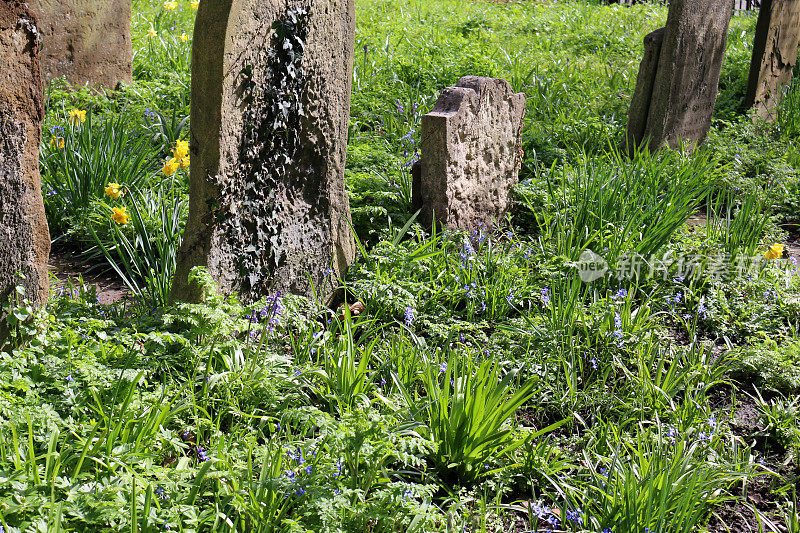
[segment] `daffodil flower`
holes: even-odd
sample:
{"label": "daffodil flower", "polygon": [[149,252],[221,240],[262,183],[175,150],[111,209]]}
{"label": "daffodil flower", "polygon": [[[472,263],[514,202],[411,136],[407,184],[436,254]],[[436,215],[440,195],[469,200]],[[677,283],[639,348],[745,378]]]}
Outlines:
{"label": "daffodil flower", "polygon": [[180,163],[174,158],[169,159],[171,160],[166,161],[163,167],[162,166],[162,171],[165,175],[169,176],[173,175],[180,165]]}
{"label": "daffodil flower", "polygon": [[107,196],[115,200],[120,198],[124,193],[124,191],[119,183],[109,183],[104,190]]}
{"label": "daffodil flower", "polygon": [[123,207],[113,208],[111,218],[118,224],[126,224],[129,222],[130,216],[126,211],[126,209],[123,205]]}
{"label": "daffodil flower", "polygon": [[86,116],[86,110],[73,109],[69,111],[68,116],[70,123],[77,126],[85,122]]}
{"label": "daffodil flower", "polygon": [[779,243],[775,243],[769,248],[765,254],[765,259],[770,260],[778,259],[783,256],[784,249],[783,245]]}
{"label": "daffodil flower", "polygon": [[180,160],[188,156],[189,152],[189,145],[188,141],[177,140],[174,147],[172,151],[173,155],[176,160]]}

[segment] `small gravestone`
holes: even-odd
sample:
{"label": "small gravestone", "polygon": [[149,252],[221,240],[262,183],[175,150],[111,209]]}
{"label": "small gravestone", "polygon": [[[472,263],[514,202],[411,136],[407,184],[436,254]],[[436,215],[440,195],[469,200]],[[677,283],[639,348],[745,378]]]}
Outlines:
{"label": "small gravestone", "polygon": [[511,189],[517,182],[522,158],[520,136],[525,109],[525,97],[523,93],[514,93],[506,80],[472,76],[467,76],[460,79],[455,87],[447,87],[440,95],[433,111],[423,116],[421,128],[421,160],[415,174],[413,191],[415,207],[420,210],[419,220],[430,227],[435,222],[452,229],[471,230],[481,225],[492,226],[504,216],[510,204]]}
{"label": "small gravestone", "polygon": [[5,304],[13,297],[15,288],[19,283],[18,273],[24,274],[25,297],[36,305],[42,305],[48,297],[49,285],[47,262],[50,249],[50,237],[43,204],[39,167],[39,147],[44,109],[39,60],[38,32],[35,20],[24,3],[14,0],[2,0],[0,4],[0,304]]}
{"label": "small gravestone", "polygon": [[671,0],[665,27],[645,37],[645,50],[629,115],[627,141],[629,150],[635,146],[646,145],[653,149],[666,145],[675,148],[685,143],[693,145],[701,143],[709,131],[718,88],[732,6],[728,0]]}
{"label": "small gravestone", "polygon": [[758,18],[745,102],[746,108],[754,107],[758,116],[767,120],[775,120],[774,111],[779,101],[782,89],[791,81],[793,67],[797,61],[800,38],[800,0],[762,0]]}
{"label": "small gravestone", "polygon": [[301,1],[225,0],[204,0],[200,3],[193,42],[192,76],[190,208],[171,298],[196,302],[201,296],[197,287],[186,280],[193,266],[206,266],[224,294],[237,292],[244,301],[252,301],[274,290],[304,294],[330,295],[338,276],[343,276],[355,253],[344,176],[354,45],[354,1],[346,0]]}
{"label": "small gravestone", "polygon": [[74,85],[102,86],[113,90],[119,82],[131,83],[132,77],[131,0],[32,0],[28,3],[37,18],[42,39],[41,64],[45,81],[63,76]]}

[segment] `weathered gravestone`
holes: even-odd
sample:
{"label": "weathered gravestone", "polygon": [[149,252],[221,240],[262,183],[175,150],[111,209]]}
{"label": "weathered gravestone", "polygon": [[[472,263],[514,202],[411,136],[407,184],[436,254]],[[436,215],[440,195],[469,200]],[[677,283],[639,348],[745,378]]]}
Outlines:
{"label": "weathered gravestone", "polygon": [[50,237],[43,204],[39,167],[39,147],[44,109],[39,60],[38,32],[34,18],[22,2],[17,0],[0,0],[0,302],[4,304],[12,297],[19,280],[16,274],[21,273],[26,277],[22,284],[26,289],[26,297],[38,306],[46,301],[49,288],[47,261],[50,249]]}
{"label": "weathered gravestone", "polygon": [[447,87],[440,95],[433,111],[423,116],[421,127],[421,159],[415,173],[413,192],[415,209],[421,209],[419,218],[422,223],[429,226],[435,222],[452,229],[471,230],[482,224],[490,226],[502,219],[510,204],[511,189],[517,182],[522,159],[520,137],[525,109],[525,97],[523,93],[514,93],[506,80],[472,76],[467,76],[460,79],[455,87]]}
{"label": "weathered gravestone", "polygon": [[192,76],[190,208],[171,298],[193,302],[200,298],[197,287],[186,281],[191,267],[205,265],[224,293],[237,292],[247,302],[276,290],[310,294],[313,285],[323,297],[331,291],[334,274],[342,276],[355,254],[344,175],[354,44],[354,0],[292,0],[286,2],[255,0],[202,0],[198,13],[193,43]]}
{"label": "weathered gravestone", "polygon": [[132,79],[131,0],[30,0],[29,5],[37,17],[42,39],[41,64],[45,81],[64,75],[74,85],[102,86],[108,89],[114,89],[120,81],[131,83]]}
{"label": "weathered gravestone", "polygon": [[769,120],[774,120],[774,111],[783,89],[791,80],[793,68],[797,61],[800,38],[800,0],[762,0],[756,27],[756,32],[745,101],[747,108],[755,107],[758,117]]}
{"label": "weathered gravestone", "polygon": [[629,115],[627,134],[627,145],[630,152],[634,146],[646,145],[653,149],[666,145],[675,148],[683,143],[698,144],[704,140],[709,130],[716,98],[732,8],[730,0],[671,0],[665,27],[650,34],[645,39],[645,50]]}

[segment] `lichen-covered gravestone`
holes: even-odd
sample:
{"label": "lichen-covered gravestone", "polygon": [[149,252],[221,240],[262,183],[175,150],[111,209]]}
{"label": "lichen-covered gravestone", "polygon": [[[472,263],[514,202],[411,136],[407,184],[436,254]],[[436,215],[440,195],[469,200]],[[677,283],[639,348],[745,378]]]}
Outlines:
{"label": "lichen-covered gravestone", "polygon": [[201,297],[197,287],[186,279],[193,266],[206,266],[224,294],[238,292],[245,301],[252,301],[274,290],[310,295],[313,286],[321,297],[330,294],[336,275],[343,275],[355,253],[344,176],[354,41],[354,0],[290,0],[286,2],[255,0],[202,0],[198,13],[193,43],[192,76],[190,208],[171,298],[195,302]]}
{"label": "lichen-covered gravestone", "polygon": [[45,81],[64,75],[73,85],[103,86],[108,89],[114,89],[120,81],[131,83],[132,77],[131,0],[32,0],[28,3],[37,18],[42,39],[41,64]]}
{"label": "lichen-covered gravestone", "polygon": [[433,111],[423,116],[421,128],[421,157],[413,189],[415,208],[421,209],[419,219],[424,225],[443,225],[451,229],[472,230],[482,224],[488,227],[502,219],[510,204],[511,189],[517,182],[522,158],[520,136],[525,109],[525,97],[523,93],[514,93],[509,83],[505,80],[466,75],[454,86],[443,90]]}
{"label": "lichen-covered gravestone", "polygon": [[629,115],[627,142],[630,151],[635,146],[647,145],[652,150],[665,145],[675,148],[684,143],[694,145],[704,141],[709,129],[717,94],[729,23],[732,13],[732,3],[728,0],[671,0],[665,27],[645,37],[645,50]]}
{"label": "lichen-covered gravestone", "polygon": [[0,303],[4,304],[12,298],[15,288],[19,283],[18,272],[24,275],[25,297],[38,306],[43,304],[49,294],[47,262],[50,249],[50,240],[41,191],[39,167],[39,147],[44,110],[39,58],[38,32],[34,18],[23,2],[15,0],[0,0]]}
{"label": "lichen-covered gravestone", "polygon": [[758,116],[767,120],[774,120],[776,107],[782,90],[791,80],[793,68],[797,61],[800,38],[800,0],[762,0],[759,12],[745,103],[747,107],[755,107]]}

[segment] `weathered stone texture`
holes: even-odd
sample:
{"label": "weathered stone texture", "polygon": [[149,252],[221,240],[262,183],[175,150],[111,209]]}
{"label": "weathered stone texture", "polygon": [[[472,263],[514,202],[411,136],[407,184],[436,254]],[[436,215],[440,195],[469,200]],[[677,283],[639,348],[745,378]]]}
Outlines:
{"label": "weathered stone texture", "polygon": [[779,101],[782,89],[791,81],[793,67],[797,61],[800,38],[800,0],[762,0],[758,18],[745,103],[746,107],[755,107],[757,116],[767,120],[775,120],[774,111]]}
{"label": "weathered stone texture", "polygon": [[[646,37],[645,56],[637,80],[636,99],[632,105],[627,134],[629,144],[635,139],[653,149],[666,145],[675,148],[683,143],[698,144],[704,140],[710,128],[720,77],[732,7],[730,0],[671,0],[663,36],[653,33]],[[653,69],[652,59],[660,37],[661,41],[657,68]],[[649,85],[653,88],[647,106],[641,104],[646,98],[646,89]],[[647,119],[643,121],[642,114],[645,110]]]}
{"label": "weathered stone texture", "polygon": [[520,136],[525,109],[525,97],[523,93],[514,93],[506,80],[472,76],[467,76],[460,79],[455,87],[447,87],[441,94],[433,111],[422,118],[421,133],[422,152],[418,174],[414,181],[414,204],[421,208],[420,222],[431,226],[435,221],[452,229],[475,229],[480,223],[490,227],[503,217],[509,206],[512,187],[517,183],[521,159]]}
{"label": "weathered stone texture", "polygon": [[37,29],[35,20],[23,3],[16,0],[0,0],[0,302],[7,302],[18,282],[17,274],[21,272],[25,277],[26,297],[39,306],[46,301],[49,289],[47,262],[50,249],[50,237],[43,204],[39,167],[39,148],[43,115],[43,93],[38,56]]}
{"label": "weathered stone texture", "polygon": [[638,73],[635,91],[631,102],[627,132],[628,150],[632,152],[634,148],[642,143],[645,133],[652,94],[658,67],[658,63],[664,36],[665,28],[660,28],[644,37],[644,52]]}
{"label": "weathered stone texture", "polygon": [[42,38],[41,64],[45,81],[64,75],[74,85],[102,86],[108,89],[114,89],[120,81],[131,83],[132,77],[131,0],[30,0],[29,5],[37,17]]}
{"label": "weathered stone texture", "polygon": [[224,293],[237,292],[248,302],[275,290],[310,294],[313,285],[322,297],[332,291],[334,275],[343,275],[356,252],[350,226],[350,208],[343,181],[349,114],[354,38],[354,0],[292,0],[286,2],[247,0],[204,0],[200,5],[193,42],[192,78],[190,210],[172,295],[173,299],[196,301],[200,295],[186,280],[193,266],[206,265]]}

